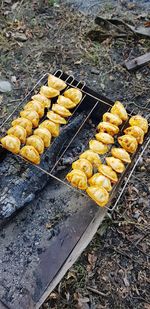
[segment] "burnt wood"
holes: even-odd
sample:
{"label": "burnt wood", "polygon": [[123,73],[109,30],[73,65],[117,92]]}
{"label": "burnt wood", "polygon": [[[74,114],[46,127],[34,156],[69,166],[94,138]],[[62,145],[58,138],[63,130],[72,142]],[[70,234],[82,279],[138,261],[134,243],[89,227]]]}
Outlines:
{"label": "burnt wood", "polygon": [[125,61],[124,63],[128,71],[132,71],[136,70],[141,67],[149,63],[150,61],[150,53],[147,53],[143,55],[135,58],[134,59]]}

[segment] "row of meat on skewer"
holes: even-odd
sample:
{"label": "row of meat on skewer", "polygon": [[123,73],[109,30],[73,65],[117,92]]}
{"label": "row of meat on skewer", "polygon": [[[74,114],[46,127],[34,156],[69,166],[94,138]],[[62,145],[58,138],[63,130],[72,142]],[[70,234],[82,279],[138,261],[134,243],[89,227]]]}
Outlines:
{"label": "row of meat on skewer", "polygon": [[114,138],[119,132],[119,127],[123,122],[128,120],[128,115],[123,105],[117,100],[111,109],[111,111],[103,114],[103,120],[98,124],[97,129],[98,133],[96,133],[95,138],[89,141],[89,149],[82,153],[77,161],[73,162],[71,172],[68,173],[66,177],[72,186],[82,190],[86,190],[87,194],[101,207],[105,206],[109,200],[109,193],[112,189],[112,185],[118,182],[118,175],[124,172],[126,164],[131,162],[130,154],[136,152],[138,145],[143,143],[144,135],[148,130],[148,121],[140,115],[135,115],[129,119],[129,126],[123,131],[126,134],[118,137],[118,142],[121,147],[111,147],[111,156],[105,156],[105,164],[102,164],[100,156],[106,154],[109,150],[111,145],[115,142]]}
{"label": "row of meat on skewer", "polygon": [[[1,145],[5,148],[13,153],[18,154],[35,164],[40,164],[40,156],[44,151],[44,149],[50,146],[52,138],[58,137],[60,130],[60,125],[63,124],[63,125],[67,123],[67,119],[71,114],[70,109],[74,108],[78,105],[82,98],[82,92],[78,89],[74,88],[70,88],[64,91],[63,95],[60,95],[60,91],[64,90],[67,86],[64,81],[50,74],[48,77],[48,86],[42,86],[39,93],[32,96],[32,100],[25,105],[23,110],[20,113],[20,117],[12,121],[12,127],[7,131],[7,135],[1,138]],[[50,110],[51,104],[51,98],[58,96],[56,103],[52,105],[52,107]],[[45,109],[49,109],[48,110],[45,121],[40,122],[40,120],[45,115]],[[21,148],[22,144],[24,146]]]}

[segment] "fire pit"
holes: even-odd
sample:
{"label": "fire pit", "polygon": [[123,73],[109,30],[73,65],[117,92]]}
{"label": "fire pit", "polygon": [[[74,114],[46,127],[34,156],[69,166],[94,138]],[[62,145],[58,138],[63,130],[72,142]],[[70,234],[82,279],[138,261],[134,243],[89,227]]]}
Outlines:
{"label": "fire pit", "polygon": [[[44,153],[40,166],[35,166],[18,156],[6,152],[5,150],[1,149],[0,174],[1,178],[0,216],[1,228],[0,232],[1,240],[0,257],[1,265],[1,286],[0,290],[1,304],[5,308],[39,308],[43,301],[54,288],[68,269],[74,262],[90,241],[104,217],[107,211],[114,210],[141,156],[149,143],[148,134],[146,135],[144,144],[138,148],[137,152],[132,157],[132,163],[128,165],[125,171],[121,176],[117,184],[113,188],[108,205],[104,208],[100,208],[82,192],[75,189],[70,186],[64,178],[70,169],[72,163],[87,147],[89,139],[94,135],[95,129],[103,114],[112,107],[113,102],[102,95],[96,93],[87,87],[84,83],[76,81],[73,76],[69,76],[59,70],[54,74],[67,82],[68,87],[76,87],[80,88],[83,94],[83,99],[70,118],[68,124],[62,130],[59,137],[54,140],[52,146]],[[47,80],[47,74],[45,74],[24,100],[6,120],[1,127],[1,131],[5,132],[13,118],[27,101],[31,98],[31,96],[41,84],[45,84]],[[128,114],[130,116],[138,112],[137,108],[131,109],[128,105]],[[127,124],[126,122],[120,130],[120,134]],[[11,216],[17,212],[17,216],[13,217]]]}

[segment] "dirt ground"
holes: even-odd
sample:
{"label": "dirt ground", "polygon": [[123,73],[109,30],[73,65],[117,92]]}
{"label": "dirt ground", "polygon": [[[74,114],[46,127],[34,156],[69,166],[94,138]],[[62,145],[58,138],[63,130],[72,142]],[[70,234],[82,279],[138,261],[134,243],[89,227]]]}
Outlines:
{"label": "dirt ground", "polygon": [[[124,67],[123,63],[125,59],[143,54],[150,50],[150,39],[141,37],[115,39],[110,37],[101,42],[91,41],[88,37],[88,31],[95,28],[93,21],[93,16],[78,11],[64,1],[59,2],[51,0],[40,1],[23,1],[3,0],[0,5],[0,26],[2,30],[0,34],[0,80],[9,80],[13,88],[10,93],[1,93],[0,100],[0,125],[7,116],[33,86],[40,76],[46,72],[52,72],[58,68],[74,75],[78,79],[85,80],[90,87],[101,92],[114,100],[118,99],[132,107],[140,107],[141,112],[147,115],[150,111],[149,109],[144,109],[145,104],[150,103],[149,93],[150,73],[150,65],[145,66],[134,73],[129,73]],[[99,309],[104,308],[122,309],[127,308],[150,309],[149,272],[149,227],[150,185],[149,177],[150,169],[150,146],[140,161],[132,178],[119,204],[119,209],[107,217],[89,246],[44,304],[42,309],[55,308]],[[99,8],[99,15],[106,17],[117,17],[129,22],[142,23],[149,19],[147,1],[139,1],[135,3],[127,1],[100,1],[104,3]]]}

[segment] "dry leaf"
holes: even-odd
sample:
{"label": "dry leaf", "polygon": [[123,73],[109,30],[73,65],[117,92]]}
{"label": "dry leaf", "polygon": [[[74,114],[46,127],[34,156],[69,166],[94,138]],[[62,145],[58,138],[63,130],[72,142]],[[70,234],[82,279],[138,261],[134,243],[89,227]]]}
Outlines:
{"label": "dry leaf", "polygon": [[125,286],[128,287],[130,286],[130,284],[126,275],[125,276],[123,279]]}
{"label": "dry leaf", "polygon": [[65,293],[67,302],[69,302],[70,298],[70,294],[71,293],[67,292]]}
{"label": "dry leaf", "polygon": [[58,299],[58,297],[59,297],[57,293],[53,292],[48,296],[47,300],[54,299]]}
{"label": "dry leaf", "polygon": [[0,95],[0,103],[2,103],[3,97],[3,95]]}
{"label": "dry leaf", "polygon": [[144,305],[144,309],[150,309],[150,304],[146,303]]}
{"label": "dry leaf", "polygon": [[88,306],[89,298],[87,297],[82,297],[80,293],[76,293],[75,298],[78,302],[77,306],[75,307],[78,309],[89,309],[89,304]]}
{"label": "dry leaf", "polygon": [[51,223],[47,223],[46,226],[47,229],[49,229],[53,226],[52,225]]}
{"label": "dry leaf", "polygon": [[74,278],[76,281],[77,278],[75,272],[71,271],[69,271],[66,278],[67,280],[71,278]]}
{"label": "dry leaf", "polygon": [[91,272],[92,270],[92,265],[88,264],[86,267],[87,272]]}
{"label": "dry leaf", "polygon": [[89,252],[88,257],[88,261],[92,267],[93,269],[95,266],[95,264],[97,260],[97,257],[94,253],[90,254]]}
{"label": "dry leaf", "polygon": [[144,24],[145,27],[150,27],[150,21],[146,21]]}
{"label": "dry leaf", "polygon": [[134,3],[128,3],[127,7],[128,7],[129,10],[131,10],[135,8],[136,4]]}
{"label": "dry leaf", "polygon": [[81,64],[83,60],[81,59],[73,63],[76,65],[80,65]]}

